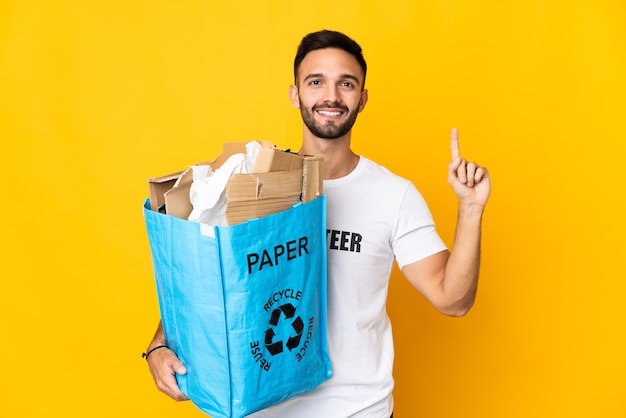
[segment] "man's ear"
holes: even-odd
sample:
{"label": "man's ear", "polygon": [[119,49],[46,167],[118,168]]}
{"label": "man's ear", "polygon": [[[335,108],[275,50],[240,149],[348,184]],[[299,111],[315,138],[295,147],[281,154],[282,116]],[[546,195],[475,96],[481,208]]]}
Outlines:
{"label": "man's ear", "polygon": [[361,96],[358,108],[358,111],[359,113],[363,111],[368,100],[368,91],[369,90],[365,89],[361,92]]}
{"label": "man's ear", "polygon": [[289,88],[289,95],[291,102],[294,107],[294,108],[299,109],[300,107],[299,94],[298,89],[295,85],[291,85]]}

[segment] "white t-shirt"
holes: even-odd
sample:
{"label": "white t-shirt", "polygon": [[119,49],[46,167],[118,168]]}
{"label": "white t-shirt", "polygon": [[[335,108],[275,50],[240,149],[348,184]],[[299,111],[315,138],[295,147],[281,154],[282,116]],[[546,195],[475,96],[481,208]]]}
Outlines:
{"label": "white t-shirt", "polygon": [[447,249],[435,229],[433,220],[425,201],[410,181],[403,179],[363,156],[356,167],[350,174],[342,178],[324,181],[324,192],[327,196],[328,292],[328,337],[333,376],[315,390],[249,416],[256,418],[278,417],[283,418],[338,418],[357,417],[388,418],[393,410],[392,390],[394,383],[392,375],[394,352],[391,325],[386,310],[389,277],[395,259],[401,267]]}

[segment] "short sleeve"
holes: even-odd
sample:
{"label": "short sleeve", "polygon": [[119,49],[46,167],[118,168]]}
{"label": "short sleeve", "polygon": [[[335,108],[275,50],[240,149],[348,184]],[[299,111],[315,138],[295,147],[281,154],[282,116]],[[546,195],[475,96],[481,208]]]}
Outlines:
{"label": "short sleeve", "polygon": [[427,204],[419,192],[412,183],[408,182],[399,210],[396,228],[392,240],[392,247],[397,262],[400,268],[428,257],[429,256],[448,249],[436,231],[435,224]]}

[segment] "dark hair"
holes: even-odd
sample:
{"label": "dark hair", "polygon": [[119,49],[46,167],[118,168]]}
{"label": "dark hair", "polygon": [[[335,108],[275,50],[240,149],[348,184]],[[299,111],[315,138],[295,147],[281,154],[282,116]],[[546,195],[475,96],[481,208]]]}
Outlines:
{"label": "dark hair", "polygon": [[314,32],[307,35],[302,39],[297,51],[294,62],[294,79],[297,79],[299,66],[309,52],[321,49],[332,48],[340,49],[354,56],[361,67],[364,75],[363,87],[365,83],[365,77],[367,70],[367,65],[362,53],[362,49],[358,43],[344,34],[336,31],[322,30],[323,31]]}

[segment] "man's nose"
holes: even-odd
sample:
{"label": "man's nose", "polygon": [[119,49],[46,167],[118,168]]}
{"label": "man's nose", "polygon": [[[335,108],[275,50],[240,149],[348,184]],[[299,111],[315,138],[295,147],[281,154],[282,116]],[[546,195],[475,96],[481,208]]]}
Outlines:
{"label": "man's nose", "polygon": [[339,101],[339,97],[338,88],[336,85],[328,84],[325,90],[325,95],[324,100],[330,102],[330,103],[334,103]]}

